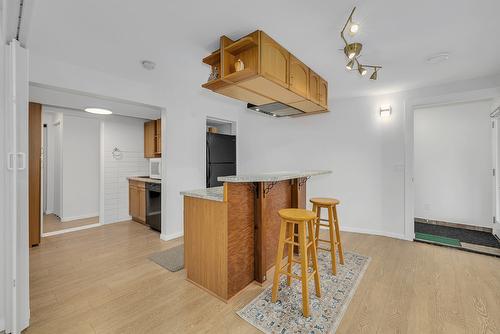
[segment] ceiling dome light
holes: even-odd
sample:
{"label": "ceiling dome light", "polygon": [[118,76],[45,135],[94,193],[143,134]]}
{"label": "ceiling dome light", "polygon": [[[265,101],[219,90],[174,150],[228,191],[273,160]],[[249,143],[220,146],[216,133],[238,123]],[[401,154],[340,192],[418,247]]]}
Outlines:
{"label": "ceiling dome light", "polygon": [[351,60],[347,63],[346,68],[348,70],[352,70],[354,66],[355,60],[353,59]]}
{"label": "ceiling dome light", "polygon": [[107,115],[112,114],[112,111],[108,109],[101,108],[97,108],[89,107],[90,108],[86,108],[83,110],[89,113],[97,114],[102,115]]}
{"label": "ceiling dome light", "polygon": [[362,67],[364,66],[359,65],[358,67],[358,71],[362,76],[366,75],[367,71],[366,68]]}
{"label": "ceiling dome light", "polygon": [[349,34],[352,36],[356,34],[359,30],[359,24],[355,23],[356,22],[351,22],[349,29]]}
{"label": "ceiling dome light", "polygon": [[346,45],[344,48],[344,52],[346,56],[350,59],[353,59],[359,55],[362,49],[362,44],[360,43],[353,43]]}
{"label": "ceiling dome light", "polygon": [[374,71],[370,77],[371,80],[377,80],[377,68],[375,68]]}

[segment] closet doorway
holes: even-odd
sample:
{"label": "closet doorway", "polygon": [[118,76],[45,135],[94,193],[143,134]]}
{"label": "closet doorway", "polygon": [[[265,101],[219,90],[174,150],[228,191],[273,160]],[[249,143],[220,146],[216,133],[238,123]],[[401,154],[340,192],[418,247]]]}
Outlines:
{"label": "closet doorway", "polygon": [[495,153],[496,120],[491,118],[492,100],[483,100],[422,107],[414,110],[414,156],[415,214],[415,240],[445,246],[486,254],[500,256],[500,244],[493,233],[496,226],[497,194],[495,165],[496,157]]}

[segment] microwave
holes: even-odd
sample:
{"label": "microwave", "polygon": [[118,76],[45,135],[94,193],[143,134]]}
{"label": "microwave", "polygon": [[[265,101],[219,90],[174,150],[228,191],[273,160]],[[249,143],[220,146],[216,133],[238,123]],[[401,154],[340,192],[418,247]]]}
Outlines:
{"label": "microwave", "polygon": [[149,177],[153,179],[161,179],[161,158],[153,158],[149,159]]}

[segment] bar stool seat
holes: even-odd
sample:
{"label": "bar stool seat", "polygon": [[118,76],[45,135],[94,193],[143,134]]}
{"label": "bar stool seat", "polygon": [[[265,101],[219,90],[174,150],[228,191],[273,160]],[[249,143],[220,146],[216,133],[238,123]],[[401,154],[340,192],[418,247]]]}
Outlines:
{"label": "bar stool seat", "polygon": [[320,205],[329,206],[336,205],[340,204],[340,201],[338,199],[330,198],[321,198],[317,197],[319,198],[312,198],[311,197],[310,202],[314,204],[315,203]]}
{"label": "bar stool seat", "polygon": [[[313,226],[317,218],[315,212],[303,209],[282,209],[278,213],[281,218],[281,224],[272,291],[272,302],[277,302],[280,275],[287,275],[287,285],[290,286],[292,277],[302,282],[302,294],[303,314],[306,318],[310,315],[309,306],[309,300],[308,283],[309,279],[314,278],[316,294],[319,298],[321,296],[320,285],[316,247],[314,236]],[[300,263],[301,270],[299,275],[293,274],[293,263]],[[299,250],[299,259],[294,259],[293,250],[294,246],[298,246]],[[282,267],[282,263],[285,247],[287,247],[287,263]],[[308,258],[309,254],[312,260],[312,272],[308,273],[309,262]],[[295,227],[297,227],[297,235],[295,232]],[[295,238],[298,237],[298,242]]]}
{"label": "bar stool seat", "polygon": [[[337,271],[336,258],[336,252],[335,248],[338,248],[339,258],[340,264],[344,264],[344,257],[340,234],[339,221],[337,213],[337,207],[340,203],[339,199],[331,198],[311,198],[310,201],[313,205],[313,211],[316,212],[317,218],[316,222],[315,237],[316,249],[319,250],[329,251],[331,253],[332,269],[333,275],[336,275]],[[329,229],[329,240],[319,238],[320,225]],[[321,209],[323,208],[327,209],[328,213],[328,220],[321,219]],[[328,243],[331,248],[324,248],[319,245],[319,242]],[[322,221],[327,221],[327,223],[322,223]]]}
{"label": "bar stool seat", "polygon": [[283,218],[288,220],[299,221],[307,221],[312,220],[316,218],[316,213],[312,211],[304,209],[300,209],[293,208],[289,209],[283,209],[279,211],[279,215]]}

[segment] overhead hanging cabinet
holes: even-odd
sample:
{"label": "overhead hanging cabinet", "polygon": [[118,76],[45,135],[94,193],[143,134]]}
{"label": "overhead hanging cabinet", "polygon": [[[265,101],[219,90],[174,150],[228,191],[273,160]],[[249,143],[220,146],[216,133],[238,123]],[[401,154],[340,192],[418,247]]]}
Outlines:
{"label": "overhead hanging cabinet", "polygon": [[264,109],[268,105],[279,103],[293,108],[298,111],[292,116],[309,115],[319,113],[328,112],[328,83],[311,69],[265,33],[259,30],[234,41],[225,36],[220,37],[220,48],[202,60],[206,64],[212,67],[211,79],[201,86],[205,88],[226,96],[237,99],[262,108],[256,108],[253,110]]}

